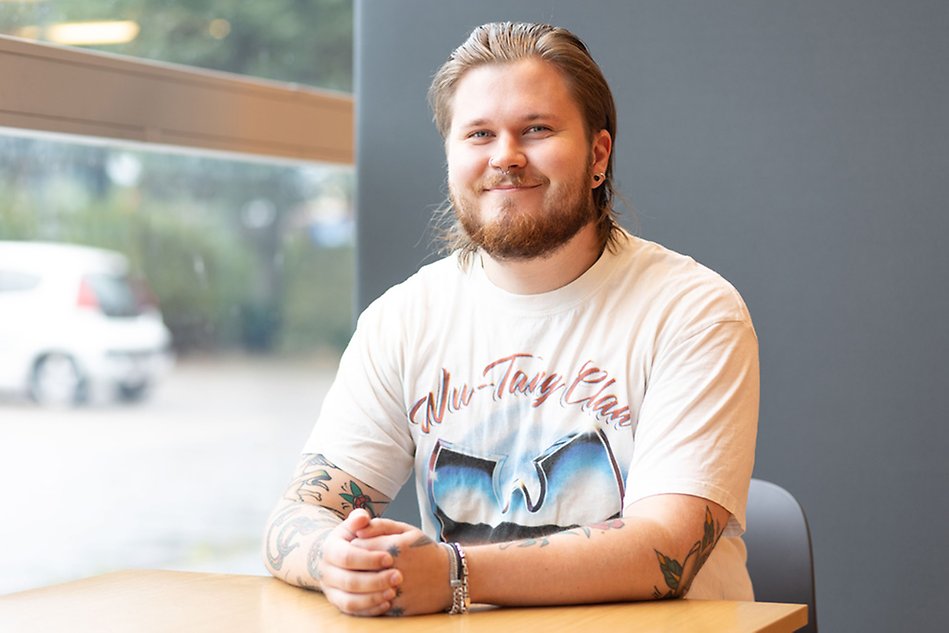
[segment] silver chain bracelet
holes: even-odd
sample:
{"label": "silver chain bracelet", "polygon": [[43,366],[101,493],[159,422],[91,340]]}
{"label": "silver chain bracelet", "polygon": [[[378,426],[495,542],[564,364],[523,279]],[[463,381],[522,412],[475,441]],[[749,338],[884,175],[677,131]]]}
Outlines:
{"label": "silver chain bracelet", "polygon": [[468,612],[470,604],[467,561],[463,550],[459,543],[442,543],[447,548],[449,555],[449,580],[452,591],[452,606],[448,614],[463,614]]}

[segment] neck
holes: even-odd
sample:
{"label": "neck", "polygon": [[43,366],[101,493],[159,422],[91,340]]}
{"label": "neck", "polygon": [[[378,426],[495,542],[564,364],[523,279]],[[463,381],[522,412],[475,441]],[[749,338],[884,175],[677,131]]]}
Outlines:
{"label": "neck", "polygon": [[486,254],[482,254],[483,265],[488,279],[498,287],[511,293],[529,295],[552,291],[567,285],[578,278],[594,264],[600,256],[601,248],[594,223],[589,223],[566,243],[554,251],[542,257],[523,260],[507,260],[494,258]]}

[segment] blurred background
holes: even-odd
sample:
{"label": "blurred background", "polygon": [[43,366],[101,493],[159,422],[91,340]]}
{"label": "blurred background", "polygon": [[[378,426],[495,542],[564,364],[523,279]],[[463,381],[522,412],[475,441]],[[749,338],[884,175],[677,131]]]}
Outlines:
{"label": "blurred background", "polygon": [[[350,333],[353,316],[354,259],[353,164],[281,159],[0,128],[0,509],[0,594],[126,567],[150,567],[264,573],[258,554],[263,523],[289,476]],[[347,96],[352,90],[353,6],[345,0],[246,2],[235,0],[0,0],[0,35],[323,89]],[[29,90],[30,85],[0,76],[0,91]],[[45,249],[49,243],[93,246],[96,250]],[[30,247],[12,252],[9,242]]]}

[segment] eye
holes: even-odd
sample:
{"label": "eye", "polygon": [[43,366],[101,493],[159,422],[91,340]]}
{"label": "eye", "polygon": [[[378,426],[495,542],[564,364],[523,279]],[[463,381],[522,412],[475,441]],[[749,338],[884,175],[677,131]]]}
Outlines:
{"label": "eye", "polygon": [[536,124],[538,125],[533,125],[527,128],[525,132],[528,134],[544,134],[552,132],[552,128],[550,126],[541,124]]}
{"label": "eye", "polygon": [[492,133],[487,130],[476,130],[469,133],[466,138],[473,139],[485,139],[490,137]]}

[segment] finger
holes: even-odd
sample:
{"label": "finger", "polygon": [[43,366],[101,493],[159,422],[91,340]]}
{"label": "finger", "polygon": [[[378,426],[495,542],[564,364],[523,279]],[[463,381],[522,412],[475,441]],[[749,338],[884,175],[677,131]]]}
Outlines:
{"label": "finger", "polygon": [[389,611],[392,606],[392,601],[395,597],[396,593],[394,589],[389,589],[385,591],[369,594],[354,594],[331,588],[323,591],[328,600],[342,612],[352,615],[370,616],[381,615]]}
{"label": "finger", "polygon": [[386,569],[392,566],[394,561],[391,554],[383,549],[373,549],[353,546],[351,542],[335,541],[324,546],[323,555],[323,561],[342,569],[356,571],[378,571]]}
{"label": "finger", "polygon": [[355,533],[358,538],[370,538],[378,536],[393,535],[401,534],[411,530],[416,529],[413,526],[400,522],[389,519],[380,518],[376,518],[371,520],[368,526],[357,530]]}
{"label": "finger", "polygon": [[368,526],[371,520],[371,516],[363,509],[356,509],[351,512],[343,522],[336,528],[339,532],[341,537],[351,541],[355,536],[356,532]]}
{"label": "finger", "polygon": [[352,613],[351,615],[359,617],[375,617],[389,614],[393,607],[392,602],[386,602],[378,606],[368,610]]}
{"label": "finger", "polygon": [[352,571],[327,565],[323,565],[322,571],[321,586],[343,591],[352,594],[370,594],[383,592],[396,587],[402,583],[403,577],[401,572],[397,570],[387,570],[380,572]]}

